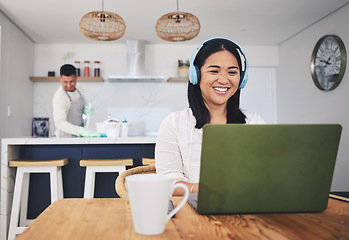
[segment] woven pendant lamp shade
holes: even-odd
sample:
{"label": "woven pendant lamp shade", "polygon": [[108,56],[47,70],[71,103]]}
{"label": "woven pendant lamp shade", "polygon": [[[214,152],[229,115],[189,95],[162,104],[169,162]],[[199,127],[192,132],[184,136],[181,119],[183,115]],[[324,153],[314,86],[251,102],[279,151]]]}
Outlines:
{"label": "woven pendant lamp shade", "polygon": [[86,14],[81,18],[80,23],[80,29],[83,35],[92,40],[101,41],[109,41],[116,40],[120,38],[124,35],[126,27],[125,23],[122,17],[115,13],[104,11],[94,11]]}
{"label": "woven pendant lamp shade", "polygon": [[198,34],[200,30],[200,23],[197,17],[190,13],[184,12],[180,12],[176,11],[178,12],[173,12],[166,14],[159,18],[156,24],[156,31],[158,36],[164,40],[173,42],[182,41],[186,41],[195,38]]}

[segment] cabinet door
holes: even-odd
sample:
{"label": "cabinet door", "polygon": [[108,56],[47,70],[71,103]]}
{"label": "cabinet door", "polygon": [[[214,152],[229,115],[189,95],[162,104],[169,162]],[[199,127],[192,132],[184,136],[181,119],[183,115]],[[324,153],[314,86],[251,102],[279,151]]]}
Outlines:
{"label": "cabinet door", "polygon": [[241,108],[250,112],[259,113],[266,122],[270,124],[277,123],[276,95],[276,72],[275,68],[250,68],[248,77],[249,78],[245,88],[241,92]]}

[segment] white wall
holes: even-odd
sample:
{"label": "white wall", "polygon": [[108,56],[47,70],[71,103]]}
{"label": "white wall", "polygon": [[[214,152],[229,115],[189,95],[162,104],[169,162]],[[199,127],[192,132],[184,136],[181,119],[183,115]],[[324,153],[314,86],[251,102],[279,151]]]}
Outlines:
{"label": "white wall", "polygon": [[[129,123],[129,132],[145,132],[156,133],[163,118],[170,112],[187,108],[187,83],[172,83],[162,82],[158,83],[140,82],[116,83],[108,82],[107,78],[111,75],[128,75],[126,45],[105,43],[97,44],[90,44],[35,44],[35,76],[46,76],[49,70],[55,70],[58,76],[60,66],[65,63],[72,63],[76,60],[101,61],[101,74],[106,80],[102,83],[80,83],[85,90],[87,101],[93,104],[95,113],[90,122],[90,128],[95,128],[95,123],[104,121],[109,113],[120,120],[126,119]],[[241,106],[247,110],[257,112],[263,116],[267,122],[276,123],[275,86],[275,68],[278,63],[278,46],[246,46],[244,48],[250,64],[250,79],[242,94]],[[185,60],[190,58],[197,46],[178,44],[145,45],[145,62],[146,74],[154,76],[177,77],[177,59]],[[60,83],[34,83],[34,117],[50,117],[50,132],[54,133],[54,125],[52,119],[52,97]],[[269,56],[268,60],[263,61],[265,55]],[[64,61],[63,56],[72,56]]]}
{"label": "white wall", "polygon": [[313,48],[318,40],[324,35],[331,34],[335,34],[341,37],[346,46],[348,55],[349,45],[349,34],[347,25],[349,18],[349,5],[334,13],[291,39],[280,45],[280,64],[277,73],[277,109],[278,121],[281,123],[337,123],[341,124],[343,128],[333,183],[332,190],[349,190],[349,147],[349,113],[348,109],[349,97],[349,70],[348,66],[341,84],[335,90],[327,92],[319,90],[313,82],[310,71],[310,60]]}
{"label": "white wall", "polygon": [[[127,66],[127,61],[126,44],[110,43],[92,43],[90,44],[35,44],[35,68],[34,75],[39,76],[47,76],[48,70],[54,70],[58,76],[60,66],[65,63],[73,63],[77,60],[81,62],[88,60],[91,62],[97,60],[101,61],[101,76],[105,78],[111,75],[127,75],[128,71]],[[186,60],[190,58],[197,46],[195,45],[173,44],[145,44],[145,70],[147,75],[156,75],[160,76],[173,77],[177,75],[177,60],[180,59]],[[250,66],[255,67],[274,67],[278,66],[278,46],[242,46],[248,58]],[[93,67],[92,62],[90,67]]]}
{"label": "white wall", "polygon": [[[9,137],[18,137],[31,134],[31,121],[33,113],[33,84],[28,80],[28,76],[33,74],[34,66],[33,60],[34,58],[34,43],[21,31],[0,11],[1,40],[0,41],[1,46],[0,51],[0,118],[0,138]],[[11,115],[8,117],[8,107],[10,107]]]}
{"label": "white wall", "polygon": [[[31,134],[31,122],[33,111],[33,91],[32,84],[27,77],[33,73],[34,66],[33,62],[34,54],[34,43],[22,32],[0,11],[0,95],[0,139],[7,137],[19,137]],[[11,111],[9,117],[8,112],[9,107]]]}

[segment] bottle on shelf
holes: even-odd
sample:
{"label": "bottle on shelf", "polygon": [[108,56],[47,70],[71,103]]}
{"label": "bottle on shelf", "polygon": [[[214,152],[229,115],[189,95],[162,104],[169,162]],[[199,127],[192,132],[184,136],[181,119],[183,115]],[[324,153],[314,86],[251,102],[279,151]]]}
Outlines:
{"label": "bottle on shelf", "polygon": [[84,77],[89,77],[90,75],[90,67],[89,64],[90,66],[90,61],[84,61]]}
{"label": "bottle on shelf", "polygon": [[100,61],[94,61],[95,65],[94,70],[94,76],[96,77],[100,77]]}
{"label": "bottle on shelf", "polygon": [[74,63],[76,70],[76,75],[79,76],[81,75],[80,66],[80,61],[75,61]]}

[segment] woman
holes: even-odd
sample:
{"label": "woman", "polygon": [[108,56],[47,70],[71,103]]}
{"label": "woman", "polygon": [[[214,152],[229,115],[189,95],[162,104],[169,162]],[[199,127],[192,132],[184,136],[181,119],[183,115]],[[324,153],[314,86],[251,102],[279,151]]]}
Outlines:
{"label": "woman", "polygon": [[[176,182],[181,182],[187,185],[191,192],[198,192],[198,186],[200,165],[202,134],[202,127],[206,124],[244,123],[249,124],[262,124],[266,122],[258,115],[250,113],[240,110],[239,106],[240,96],[240,91],[247,82],[247,76],[248,64],[245,56],[241,48],[236,44],[230,40],[221,38],[214,38],[203,43],[193,55],[190,62],[188,92],[189,108],[184,110],[172,113],[166,117],[160,125],[155,151],[155,164],[157,173],[168,175]],[[178,189],[173,195],[182,195],[183,191]]]}

